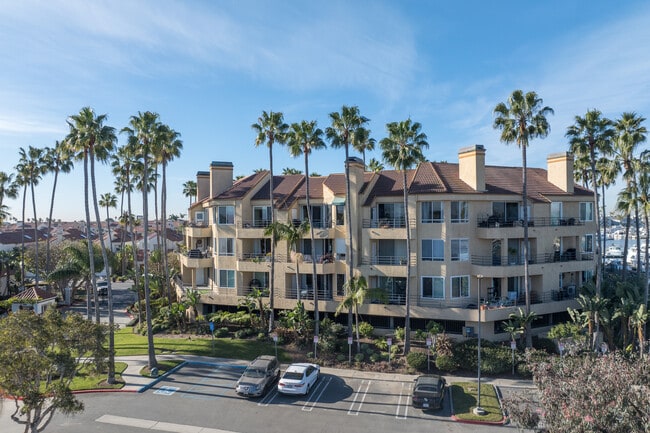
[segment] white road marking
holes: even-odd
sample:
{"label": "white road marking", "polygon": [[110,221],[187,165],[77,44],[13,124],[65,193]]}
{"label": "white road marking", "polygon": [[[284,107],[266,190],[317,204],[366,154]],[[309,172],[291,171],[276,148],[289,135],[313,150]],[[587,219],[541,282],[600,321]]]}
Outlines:
{"label": "white road marking", "polygon": [[154,390],[154,394],[164,395],[166,396],[170,396],[180,389],[179,387],[169,386],[164,386],[159,389],[155,391]]}
{"label": "white road marking", "polygon": [[348,415],[358,416],[360,409],[364,402],[371,383],[373,381],[367,381],[366,389],[363,393],[361,400],[358,405],[358,407],[355,412],[353,409],[357,402],[357,398],[358,398],[364,383],[367,380],[362,380],[358,390],[357,391],[354,398],[349,410],[348,411]]}
{"label": "white road marking", "polygon": [[234,432],[218,429],[180,424],[161,422],[136,418],[108,415],[103,415],[94,421],[102,423],[126,426],[152,430],[181,433],[236,433]]}
{"label": "white road marking", "polygon": [[[402,381],[402,388],[400,391],[396,412],[396,419],[407,419],[408,414],[409,402],[409,395],[411,392],[411,386],[409,385],[406,393],[404,396],[404,388],[406,384]],[[404,415],[400,417],[400,409],[402,404],[402,400],[403,396],[405,400],[404,409]]]}
{"label": "white road marking", "polygon": [[[329,377],[326,383],[321,378],[316,388],[311,392],[309,399],[305,403],[302,408],[303,411],[312,411],[316,404],[331,381],[333,377]],[[316,391],[322,384],[322,388],[314,400],[310,402]]]}

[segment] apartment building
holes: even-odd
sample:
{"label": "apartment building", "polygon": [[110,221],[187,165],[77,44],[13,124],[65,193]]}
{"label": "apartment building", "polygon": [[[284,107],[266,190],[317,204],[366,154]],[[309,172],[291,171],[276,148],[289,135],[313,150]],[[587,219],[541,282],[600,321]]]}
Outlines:
{"label": "apartment building", "polygon": [[[405,219],[401,171],[385,170],[378,173],[364,171],[362,160],[349,158],[351,192],[353,264],[347,257],[348,245],[345,175],[340,173],[310,178],[310,198],[316,253],[313,257],[309,233],[299,242],[296,255],[284,239],[275,248],[274,306],[277,310],[292,309],[301,298],[309,311],[314,309],[313,290],[317,290],[320,313],[331,317],[344,296],[344,286],[350,267],[366,278],[371,288],[381,289],[360,308],[363,319],[384,332],[404,325],[406,294],[406,242],[411,242],[410,275],[411,326],[415,331],[433,319],[443,325],[447,333],[467,337],[476,333],[480,314],[482,337],[495,340],[509,339],[501,324],[525,305],[524,264],[528,265],[531,307],[538,317],[532,327],[537,334],[566,319],[567,307],[576,307],[576,289],[594,274],[595,231],[593,192],[573,184],[573,156],[567,152],[548,156],[546,169],[528,168],[528,216],[529,238],[528,258],[523,255],[522,169],[518,167],[485,166],[485,147],[476,145],[459,150],[457,163],[425,162],[407,172],[409,222]],[[269,287],[271,239],[264,232],[270,221],[269,171],[257,173],[233,182],[233,165],[229,162],[211,162],[210,170],[197,172],[197,201],[189,208],[190,222],[185,234],[186,252],[181,255],[181,275],[184,288],[200,289],[203,314],[234,307],[253,288]],[[274,186],[276,220],[296,225],[307,218],[305,181],[303,175],[275,175]],[[408,222],[411,233],[408,241],[405,227]],[[316,267],[316,282],[311,275],[314,263]]]}

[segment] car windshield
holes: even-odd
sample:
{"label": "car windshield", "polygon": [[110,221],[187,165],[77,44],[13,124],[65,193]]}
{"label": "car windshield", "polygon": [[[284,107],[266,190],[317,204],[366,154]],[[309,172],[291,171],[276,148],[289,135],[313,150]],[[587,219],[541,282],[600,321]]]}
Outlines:
{"label": "car windshield", "polygon": [[244,373],[245,378],[246,377],[255,378],[261,378],[265,376],[265,374],[264,370],[254,369],[246,369]]}
{"label": "car windshield", "polygon": [[303,378],[303,374],[298,372],[285,372],[283,379],[296,380],[300,380]]}
{"label": "car windshield", "polygon": [[423,392],[437,393],[438,390],[436,386],[430,385],[420,385],[416,387],[416,391]]}

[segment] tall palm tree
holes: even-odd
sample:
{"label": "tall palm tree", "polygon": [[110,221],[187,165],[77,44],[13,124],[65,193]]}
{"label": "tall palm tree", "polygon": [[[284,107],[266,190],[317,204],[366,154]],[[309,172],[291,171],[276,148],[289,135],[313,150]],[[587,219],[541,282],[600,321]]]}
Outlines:
{"label": "tall palm tree", "polygon": [[598,181],[600,185],[601,189],[602,221],[603,219],[602,236],[601,265],[603,272],[603,278],[605,274],[604,264],[605,256],[604,252],[607,251],[607,223],[606,200],[606,192],[609,187],[615,184],[616,178],[620,172],[618,164],[614,158],[608,157],[601,157],[597,163]]}
{"label": "tall palm tree", "polygon": [[596,276],[596,293],[601,295],[602,275],[602,262],[599,258],[603,251],[600,234],[601,230],[600,224],[601,220],[597,193],[599,186],[597,170],[597,164],[600,158],[609,156],[612,151],[611,141],[614,132],[612,128],[612,123],[609,119],[602,117],[602,113],[598,110],[588,110],[584,117],[575,116],[575,123],[567,128],[565,136],[569,138],[570,148],[573,153],[584,154],[589,155],[589,164],[591,175],[591,186],[594,192],[593,199],[593,203],[596,217],[597,249]]}
{"label": "tall palm tree", "polygon": [[622,174],[627,186],[628,191],[633,194],[633,207],[636,223],[637,247],[637,269],[640,270],[641,249],[640,244],[640,226],[639,209],[637,197],[638,193],[638,188],[635,169],[637,156],[636,151],[639,145],[646,141],[647,130],[643,123],[646,119],[633,112],[625,112],[615,121],[614,126],[616,136],[614,142],[614,151],[619,158],[622,169]]}
{"label": "tall palm tree", "polygon": [[359,306],[363,305],[366,297],[369,291],[367,281],[364,276],[360,275],[353,278],[345,283],[346,295],[345,297],[337,307],[335,311],[335,317],[344,309],[354,312],[357,347],[357,352],[360,353],[359,322]]}
{"label": "tall palm tree", "polygon": [[639,347],[639,352],[642,357],[645,352],[644,348],[645,342],[644,332],[645,326],[650,316],[647,308],[646,304],[639,304],[637,308],[634,312],[630,318],[630,323],[633,330],[636,330]]}
{"label": "tall palm tree", "polygon": [[314,328],[315,336],[319,336],[319,311],[318,300],[319,296],[318,291],[316,263],[316,255],[314,231],[310,201],[309,155],[316,150],[325,149],[326,145],[323,139],[323,131],[317,127],[317,121],[303,121],[299,123],[293,123],[288,134],[288,143],[290,154],[294,157],[302,155],[304,156],[305,169],[304,174],[306,189],[305,195],[310,234],[312,262],[312,276],[314,307]]}
{"label": "tall palm tree", "polygon": [[[546,117],[554,112],[549,106],[543,106],[543,100],[533,91],[525,93],[521,90],[514,90],[505,103],[498,103],[494,109],[495,119],[493,127],[501,131],[500,140],[507,144],[514,143],[521,148],[522,156],[522,189],[523,223],[524,238],[523,242],[524,266],[524,283],[526,310],[526,314],[530,314],[530,285],[529,281],[528,256],[529,241],[528,232],[527,172],[527,166],[526,151],[530,141],[535,138],[543,138],[547,136],[550,130],[550,126]],[[529,327],[526,331],[526,347],[532,347],[532,337]]]}
{"label": "tall palm tree", "polygon": [[51,229],[54,205],[56,191],[58,178],[59,173],[69,173],[72,169],[74,165],[73,161],[64,142],[56,140],[54,148],[47,148],[44,157],[45,165],[49,171],[54,173],[54,177],[50,205],[48,221],[48,235],[46,241],[46,273],[50,273],[50,253]]}
{"label": "tall palm tree", "polygon": [[[329,114],[331,122],[331,126],[326,128],[325,133],[327,138],[333,148],[344,148],[345,152],[346,201],[345,208],[346,212],[345,223],[347,227],[348,237],[347,255],[348,267],[348,281],[354,277],[355,259],[355,248],[352,223],[350,175],[349,166],[349,146],[354,142],[359,142],[354,137],[359,137],[365,134],[365,130],[364,126],[369,122],[369,119],[361,115],[358,106],[347,106],[343,105],[340,112],[333,112]],[[348,336],[352,338],[352,312],[350,311],[348,315]]]}
{"label": "tall palm tree", "polygon": [[182,140],[180,140],[180,134],[166,125],[162,125],[162,130],[158,141],[157,152],[157,156],[162,167],[161,206],[162,230],[163,247],[162,248],[165,285],[170,304],[172,303],[171,285],[169,279],[169,266],[167,256],[167,174],[167,166],[171,161],[180,156],[183,145]]}
{"label": "tall palm tree", "polygon": [[405,294],[406,298],[405,330],[404,353],[408,354],[410,350],[410,319],[411,297],[410,287],[411,257],[411,241],[408,199],[407,171],[426,159],[422,150],[429,147],[426,134],[421,131],[421,124],[408,119],[400,122],[392,122],[387,124],[388,137],[383,138],[380,142],[383,160],[397,170],[401,171],[402,177],[403,199],[406,233],[406,266],[407,270]]}
{"label": "tall palm tree", "polygon": [[[39,284],[39,268],[38,264],[39,260],[38,233],[38,222],[36,208],[35,192],[34,188],[39,182],[46,169],[43,158],[44,153],[44,149],[30,146],[26,152],[24,148],[20,148],[19,153],[20,157],[18,166],[16,167],[20,177],[24,183],[24,194],[28,185],[31,193],[33,211],[35,255],[36,259],[34,265],[35,282],[37,287]],[[25,200],[23,196],[23,234],[24,232],[24,226]],[[23,263],[24,261],[24,234],[23,236]],[[23,275],[24,273],[24,264],[23,266]]]}
{"label": "tall palm tree", "polygon": [[[111,280],[111,270],[103,235],[96,188],[95,161],[106,162],[114,148],[117,141],[116,133],[114,128],[104,124],[107,115],[96,115],[90,107],[84,107],[78,114],[70,117],[68,121],[70,132],[66,140],[78,153],[78,157],[84,157],[84,169],[90,162],[90,181],[92,192],[91,200],[94,210],[101,250],[107,282],[107,302],[109,326],[109,342],[108,383],[115,383],[114,324],[113,299]],[[100,322],[96,280],[94,273],[92,238],[88,236],[89,249],[96,309],[96,322]],[[88,200],[87,175],[85,170],[85,196],[86,216],[89,235],[91,222]]]}
{"label": "tall palm tree", "polygon": [[297,251],[301,239],[310,231],[310,226],[309,221],[303,220],[299,225],[295,225],[292,223],[275,223],[278,224],[277,230],[281,238],[287,241],[288,245],[291,250],[291,256],[296,264],[296,273],[295,273],[297,293],[297,300],[299,304],[301,302],[300,293],[299,266],[303,259],[303,255]]}
{"label": "tall palm tree", "polygon": [[113,250],[112,241],[112,237],[110,231],[110,225],[109,208],[117,208],[117,198],[113,193],[108,192],[101,195],[98,204],[106,209],[106,228],[108,235],[109,243],[109,247],[112,252]]}
{"label": "tall palm tree", "polygon": [[374,138],[370,137],[370,130],[363,128],[357,135],[353,137],[352,145],[354,149],[362,154],[362,158],[364,166],[364,169],[367,168],[366,163],[366,152],[374,150],[376,142]]}
{"label": "tall palm tree", "polygon": [[4,204],[4,198],[17,198],[18,189],[16,184],[13,181],[13,175],[0,171],[0,206]]}
{"label": "tall palm tree", "polygon": [[[277,112],[269,112],[263,111],[257,123],[250,125],[256,134],[255,145],[257,147],[265,145],[269,148],[269,191],[271,214],[270,222],[272,225],[275,221],[274,183],[273,162],[273,144],[284,144],[286,141],[286,134],[289,127],[284,121],[283,113]],[[274,302],[275,292],[274,288],[275,282],[275,248],[272,241],[271,246],[271,261],[269,289],[269,333],[274,327]]]}
{"label": "tall palm tree", "polygon": [[189,206],[191,206],[193,197],[195,199],[196,199],[197,191],[197,185],[195,181],[189,180],[190,181],[186,181],[183,185],[183,195],[189,198]]}
{"label": "tall palm tree", "polygon": [[627,277],[627,270],[628,264],[626,259],[629,245],[629,233],[631,222],[631,215],[634,210],[636,202],[636,192],[632,191],[632,187],[628,185],[618,192],[616,206],[616,210],[622,213],[626,221],[625,226],[625,231],[623,249],[623,281],[626,281]]}
{"label": "tall palm tree", "polygon": [[[149,184],[148,179],[152,148],[160,132],[159,114],[147,111],[146,112],[139,112],[137,116],[131,116],[128,127],[123,127],[122,132],[126,133],[129,138],[129,144],[135,145],[135,154],[142,164],[142,177],[141,182],[143,213],[143,247],[144,251],[143,258],[144,287],[145,295],[145,305],[147,326],[148,348],[148,368],[157,368],[157,363],[153,338],[152,319],[151,314],[151,296],[149,280],[148,235],[148,202]],[[134,249],[134,255],[137,255]]]}
{"label": "tall palm tree", "polygon": [[297,175],[302,174],[302,171],[298,169],[294,168],[286,167],[282,170],[282,174],[285,175]]}

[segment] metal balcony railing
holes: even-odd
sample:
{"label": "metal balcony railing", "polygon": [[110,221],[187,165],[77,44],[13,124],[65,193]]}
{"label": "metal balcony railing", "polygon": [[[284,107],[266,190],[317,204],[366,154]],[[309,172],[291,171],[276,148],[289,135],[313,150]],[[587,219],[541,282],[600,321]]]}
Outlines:
{"label": "metal balcony railing", "polygon": [[[557,252],[536,255],[529,257],[528,264],[543,264],[560,262],[581,261],[592,261],[594,258],[594,253],[588,252],[577,253],[576,250],[571,248],[564,251],[563,253]],[[486,266],[516,266],[523,265],[525,260],[523,254],[507,254],[509,255],[489,256],[471,255],[471,262],[473,265]]]}
{"label": "metal balcony railing", "polygon": [[399,217],[397,218],[387,218],[365,219],[362,222],[362,228],[406,228],[406,221],[404,217]]}
{"label": "metal balcony railing", "polygon": [[[482,228],[500,228],[523,227],[524,223],[524,219],[511,219],[496,215],[491,215],[489,216],[482,216],[477,218],[477,227]],[[536,218],[529,218],[528,223],[528,227],[540,227],[563,226],[580,226],[585,224],[578,217],[564,217],[560,218],[554,217],[538,217]]]}
{"label": "metal balcony railing", "polygon": [[402,256],[373,256],[369,257],[362,257],[362,265],[406,265],[406,257]]}

